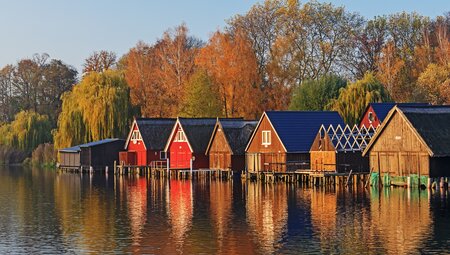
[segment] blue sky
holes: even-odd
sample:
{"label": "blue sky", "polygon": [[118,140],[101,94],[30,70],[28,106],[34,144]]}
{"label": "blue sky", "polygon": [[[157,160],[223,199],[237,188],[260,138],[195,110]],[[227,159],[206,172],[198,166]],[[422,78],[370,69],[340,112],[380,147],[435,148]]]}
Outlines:
{"label": "blue sky", "polygon": [[[252,5],[261,1],[251,0],[190,0],[157,1],[153,0],[71,0],[0,0],[0,67],[13,63],[22,58],[30,57],[35,53],[47,53],[53,58],[61,59],[80,70],[84,59],[94,51],[104,49],[116,52],[119,56],[125,53],[140,40],[151,43],[161,36],[164,31],[185,22],[189,28],[192,34],[204,40],[214,31],[225,26],[227,19],[237,14],[242,14],[249,10]],[[374,16],[404,11],[415,11],[423,15],[434,17],[450,10],[450,0],[335,0],[331,2],[338,6],[345,6],[349,11],[358,12],[364,16],[370,18]]]}

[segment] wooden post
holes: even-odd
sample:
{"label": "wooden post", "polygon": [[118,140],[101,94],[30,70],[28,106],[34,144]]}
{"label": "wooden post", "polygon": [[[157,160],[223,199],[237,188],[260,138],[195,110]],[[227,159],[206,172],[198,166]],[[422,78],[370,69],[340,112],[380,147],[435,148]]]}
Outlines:
{"label": "wooden post", "polygon": [[167,176],[170,177],[169,175],[170,171],[170,162],[169,158],[166,159],[167,163]]}
{"label": "wooden post", "polygon": [[347,187],[349,183],[350,178],[352,173],[352,168],[347,179],[346,185],[345,186]]}

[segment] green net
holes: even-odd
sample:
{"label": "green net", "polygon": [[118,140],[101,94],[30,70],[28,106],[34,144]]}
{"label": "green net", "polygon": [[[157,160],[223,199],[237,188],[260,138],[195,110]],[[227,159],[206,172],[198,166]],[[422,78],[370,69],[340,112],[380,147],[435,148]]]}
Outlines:
{"label": "green net", "polygon": [[428,176],[420,176],[420,180],[419,180],[420,182],[421,187],[422,185],[426,187],[428,186]]}
{"label": "green net", "polygon": [[419,187],[419,178],[417,174],[410,174],[410,187],[415,187],[413,188]]}
{"label": "green net", "polygon": [[374,187],[378,187],[379,183],[378,184],[379,180],[379,174],[377,173],[371,173],[370,178],[370,185]]}
{"label": "green net", "polygon": [[382,185],[385,186],[390,186],[391,184],[390,175],[387,173],[386,172],[383,176],[382,181]]}

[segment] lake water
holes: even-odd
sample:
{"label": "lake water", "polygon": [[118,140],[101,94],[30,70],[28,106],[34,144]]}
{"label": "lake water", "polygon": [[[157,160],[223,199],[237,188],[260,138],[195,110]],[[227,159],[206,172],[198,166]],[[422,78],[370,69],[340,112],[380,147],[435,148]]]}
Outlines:
{"label": "lake water", "polygon": [[368,254],[407,254],[432,253],[439,254],[450,253],[450,216],[448,192],[391,188],[379,190],[356,188],[336,190],[317,188],[312,189],[286,183],[270,184],[244,182],[239,179],[232,181],[197,180],[191,181],[165,180],[131,176],[80,175],[44,170],[9,167],[0,169],[0,253],[54,253],[96,254],[100,253],[165,254]]}

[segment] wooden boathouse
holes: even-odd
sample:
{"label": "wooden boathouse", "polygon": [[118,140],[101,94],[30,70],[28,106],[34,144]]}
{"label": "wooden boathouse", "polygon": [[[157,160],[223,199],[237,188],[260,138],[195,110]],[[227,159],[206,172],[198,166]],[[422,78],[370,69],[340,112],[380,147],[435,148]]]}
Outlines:
{"label": "wooden boathouse", "polygon": [[205,153],[209,156],[209,168],[215,170],[240,172],[245,170],[245,148],[258,122],[256,121],[250,121],[239,119],[217,119],[217,121]]}
{"label": "wooden boathouse", "polygon": [[207,147],[216,123],[216,118],[177,118],[177,119],[168,138],[164,150],[169,158],[169,165],[171,170],[196,169],[204,168],[209,169],[209,156],[205,154]]}
{"label": "wooden boathouse", "polygon": [[323,124],[319,130],[313,143],[310,150],[311,168],[312,171],[325,171],[341,173],[345,173],[350,171],[355,172],[369,172],[369,160],[368,156],[363,157],[362,152],[367,146],[374,135],[376,130],[373,126],[369,126],[369,129],[364,126],[360,128],[355,124],[352,128],[348,125],[343,126],[337,125],[338,126],[331,125],[326,128]]}
{"label": "wooden boathouse", "polygon": [[136,118],[133,122],[124,147],[124,151],[120,153],[120,157],[119,164],[123,166],[146,167],[150,166],[154,161],[166,160],[166,156],[164,149],[173,127],[177,119],[163,118]]}
{"label": "wooden boathouse", "polygon": [[364,127],[368,128],[372,126],[376,128],[381,125],[384,120],[390,111],[395,105],[408,107],[423,106],[427,106],[430,104],[424,103],[400,103],[386,102],[381,103],[372,103],[368,104],[360,121],[359,127],[366,126]]}
{"label": "wooden boathouse", "polygon": [[445,179],[442,177],[450,177],[450,106],[434,106],[412,107],[395,106],[389,113],[381,126],[364,151],[363,156],[370,155],[370,166],[373,173],[371,177],[371,183],[375,186],[378,181],[387,186],[391,185],[412,186],[430,186],[438,177],[442,186]]}
{"label": "wooden boathouse", "polygon": [[94,170],[103,169],[108,166],[111,170],[114,165],[114,162],[118,160],[119,152],[124,148],[125,140],[113,138],[115,139],[106,139],[102,140],[79,145],[68,148],[62,149],[58,151],[60,160],[59,165],[59,169],[74,170],[92,169]]}
{"label": "wooden boathouse", "polygon": [[337,112],[331,111],[268,111],[263,113],[252,135],[246,148],[246,161],[248,173],[271,172],[284,172],[310,168],[310,156],[309,151],[319,128],[323,125],[344,125],[342,118]]}

